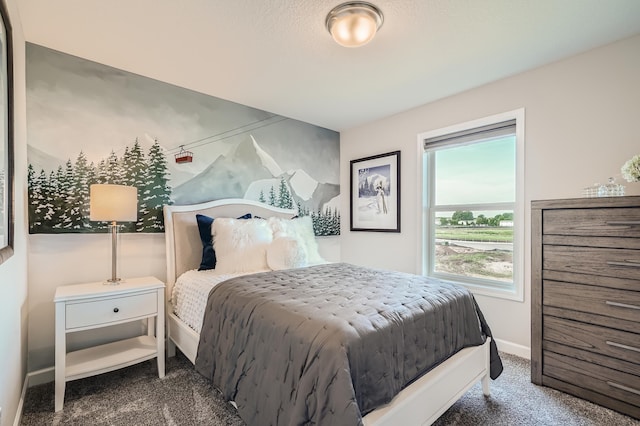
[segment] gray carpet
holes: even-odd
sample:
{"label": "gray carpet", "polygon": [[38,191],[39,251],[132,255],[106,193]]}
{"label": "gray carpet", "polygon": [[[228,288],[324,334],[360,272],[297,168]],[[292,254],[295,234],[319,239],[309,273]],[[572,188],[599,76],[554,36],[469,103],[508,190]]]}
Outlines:
{"label": "gray carpet", "polygon": [[[243,426],[244,424],[231,406],[220,399],[219,395],[182,355],[167,360],[166,379],[158,380],[155,361],[149,361],[117,371],[68,383],[63,411],[54,414],[54,384],[50,383],[31,388],[27,391],[21,425],[216,425]],[[491,383],[492,393],[491,397],[484,397],[479,384],[475,386],[436,422],[436,426],[453,425],[560,425],[564,426],[613,425],[619,426],[640,425],[640,422],[623,415],[551,389],[530,384],[529,361],[507,354],[502,354],[505,370],[501,377]]]}

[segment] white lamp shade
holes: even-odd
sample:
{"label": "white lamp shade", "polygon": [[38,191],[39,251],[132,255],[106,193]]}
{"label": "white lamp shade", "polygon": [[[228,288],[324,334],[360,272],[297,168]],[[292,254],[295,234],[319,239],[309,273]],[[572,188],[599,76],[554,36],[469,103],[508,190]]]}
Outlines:
{"label": "white lamp shade", "polygon": [[137,220],[137,188],[129,186],[109,184],[95,184],[90,186],[90,220],[93,221],[129,222]]}

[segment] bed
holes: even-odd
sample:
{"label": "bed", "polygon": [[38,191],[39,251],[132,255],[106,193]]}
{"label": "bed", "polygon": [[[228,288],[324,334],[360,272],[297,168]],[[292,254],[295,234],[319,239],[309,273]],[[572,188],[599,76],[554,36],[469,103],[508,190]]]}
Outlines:
{"label": "bed", "polygon": [[[296,212],[272,207],[261,203],[240,199],[229,199],[187,206],[164,206],[167,267],[167,343],[168,356],[174,356],[176,347],[199,369],[208,363],[223,362],[217,359],[222,352],[207,349],[209,344],[200,346],[199,367],[196,361],[199,350],[200,334],[175,314],[171,303],[174,285],[180,276],[199,267],[203,253],[202,241],[195,218],[197,214],[218,218],[239,218],[249,213],[254,217],[292,219]],[[363,411],[364,416],[348,424],[383,425],[406,425],[431,424],[472,386],[481,380],[484,394],[488,396],[492,354],[494,359],[494,378],[501,368],[495,345],[489,336],[483,342],[477,342],[472,346],[463,348],[407,385],[389,401]],[[264,278],[280,281],[283,277],[295,273],[285,270],[229,279],[216,287],[216,294],[223,294],[221,289],[237,288],[246,283],[246,288],[251,288]],[[330,275],[335,268],[345,268],[339,274],[361,275],[368,272],[358,267],[340,264],[336,265],[319,265],[301,269],[313,282],[317,277]],[[218,329],[214,334],[204,327],[201,334],[215,336],[225,334]],[[234,304],[228,303],[214,308],[208,307],[209,311],[221,311]],[[228,311],[220,314],[223,318],[234,316],[235,312]],[[479,323],[483,323],[484,319],[478,309]],[[258,400],[261,396],[257,394],[250,397]],[[241,396],[246,404],[247,397],[246,393]],[[232,399],[229,395],[240,395],[235,393],[227,393],[227,398]],[[488,329],[483,331],[485,336],[490,335]],[[314,391],[317,381],[313,385]]]}

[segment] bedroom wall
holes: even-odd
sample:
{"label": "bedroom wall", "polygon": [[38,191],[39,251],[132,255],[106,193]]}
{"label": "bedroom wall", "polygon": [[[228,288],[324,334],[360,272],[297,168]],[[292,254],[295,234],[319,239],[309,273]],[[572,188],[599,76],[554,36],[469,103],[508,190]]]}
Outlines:
{"label": "bedroom wall", "polygon": [[27,229],[25,204],[26,184],[26,151],[25,74],[25,62],[24,39],[16,2],[10,0],[6,3],[13,30],[14,62],[14,89],[15,125],[14,131],[15,141],[15,236],[13,256],[0,265],[0,344],[0,361],[2,365],[0,369],[0,407],[2,411],[0,418],[0,426],[13,424],[20,405],[21,392],[27,371],[27,308],[28,296],[27,273]]}
{"label": "bedroom wall", "polygon": [[[620,174],[620,167],[627,159],[640,152],[640,138],[637,131],[637,121],[640,114],[640,35],[514,76],[356,128],[341,132],[341,186],[349,188],[349,161],[355,159],[399,149],[402,153],[401,175],[402,189],[402,234],[350,232],[347,219],[342,223],[341,252],[343,261],[416,273],[418,245],[417,224],[421,203],[417,195],[418,157],[417,134],[519,108],[525,108],[525,196],[526,213],[525,234],[525,301],[521,302],[478,296],[477,300],[486,316],[496,338],[509,343],[500,347],[524,355],[530,354],[530,200],[580,197],[582,188]],[[640,195],[640,182],[626,185],[628,195]],[[349,212],[349,193],[343,190],[342,211]]]}

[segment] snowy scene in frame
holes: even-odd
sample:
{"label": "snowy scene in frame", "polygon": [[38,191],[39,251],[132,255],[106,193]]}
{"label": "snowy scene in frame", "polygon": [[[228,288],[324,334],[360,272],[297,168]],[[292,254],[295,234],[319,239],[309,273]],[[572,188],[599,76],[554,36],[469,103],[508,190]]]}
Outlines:
{"label": "snowy scene in frame", "polygon": [[350,230],[355,231],[400,232],[400,150],[388,153],[350,161],[350,182],[350,209],[351,217]]}
{"label": "snowy scene in frame", "polygon": [[338,235],[340,230],[339,192],[339,134],[331,130],[159,81],[36,45],[27,42],[27,96],[29,233],[67,233],[106,232],[106,224],[89,221],[89,184],[108,183],[129,185],[138,187],[138,221],[123,225],[123,232],[163,232],[162,206],[166,204],[183,205],[228,198],[245,198],[280,207],[298,210],[298,214],[312,216],[316,235]]}

